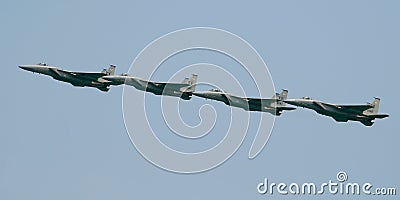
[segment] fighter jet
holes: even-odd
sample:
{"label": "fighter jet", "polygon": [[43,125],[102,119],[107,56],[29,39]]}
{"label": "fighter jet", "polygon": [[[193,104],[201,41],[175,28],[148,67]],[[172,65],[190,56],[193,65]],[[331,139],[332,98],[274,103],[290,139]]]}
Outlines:
{"label": "fighter jet", "polygon": [[308,97],[304,97],[300,99],[290,99],[283,101],[289,104],[297,106],[311,109],[322,115],[331,117],[338,122],[346,122],[349,120],[356,121],[360,122],[366,126],[372,126],[374,122],[372,121],[378,118],[385,118],[389,116],[388,114],[378,114],[380,99],[376,97],[372,103],[368,103],[363,105],[339,105],[321,102],[322,101],[313,100]]}
{"label": "fighter jet", "polygon": [[109,69],[104,69],[100,72],[74,72],[65,70],[52,66],[48,65],[45,63],[41,63],[34,65],[20,65],[19,68],[36,73],[47,75],[52,77],[57,80],[69,83],[74,86],[83,87],[87,86],[88,87],[93,87],[105,92],[109,90],[110,81],[102,79],[102,76],[113,75],[115,70],[115,65],[110,65]]}
{"label": "fighter jet", "polygon": [[282,101],[287,98],[288,92],[287,90],[282,90],[281,94],[277,93],[271,98],[269,99],[253,98],[241,97],[230,94],[218,89],[213,89],[209,91],[193,92],[193,95],[208,99],[210,99],[223,102],[227,105],[235,107],[241,108],[248,111],[254,111],[267,112],[277,116],[281,115],[283,110],[293,110],[297,108],[291,107],[286,107],[286,104]]}
{"label": "fighter jet", "polygon": [[182,83],[177,83],[157,82],[149,81],[136,77],[130,76],[127,74],[123,74],[119,75],[105,76],[102,78],[111,82],[110,85],[119,85],[124,84],[132,86],[139,90],[150,92],[156,95],[162,95],[179,97],[184,100],[191,100],[192,94],[195,90],[197,79],[197,75],[193,74],[191,78],[185,78]]}

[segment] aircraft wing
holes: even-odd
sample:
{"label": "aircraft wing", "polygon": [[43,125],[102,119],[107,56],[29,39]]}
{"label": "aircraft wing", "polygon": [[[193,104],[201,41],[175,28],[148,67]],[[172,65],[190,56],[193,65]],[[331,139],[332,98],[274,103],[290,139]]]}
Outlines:
{"label": "aircraft wing", "polygon": [[104,76],[105,76],[107,75],[103,73],[89,72],[66,72],[69,73],[73,76],[77,77],[77,78],[93,80],[93,81],[97,81],[100,78]]}
{"label": "aircraft wing", "polygon": [[326,103],[320,102],[312,102],[316,105],[325,110],[330,109],[336,109],[341,111],[344,112],[359,114],[360,114],[364,111],[368,109],[374,107],[371,105],[366,104],[364,105],[338,105]]}
{"label": "aircraft wing", "polygon": [[363,113],[364,111],[368,109],[374,107],[371,105],[366,104],[364,105],[337,105],[338,108],[343,111],[347,112],[351,112],[359,114]]}
{"label": "aircraft wing", "polygon": [[253,98],[246,98],[248,102],[249,105],[257,105],[262,106],[260,105],[267,106],[271,105],[271,104],[276,102],[276,99],[269,99]]}
{"label": "aircraft wing", "polygon": [[49,68],[49,70],[59,76],[61,76],[60,71],[59,73],[60,69],[54,68]]}
{"label": "aircraft wing", "polygon": [[181,83],[173,83],[157,82],[153,82],[149,81],[148,84],[148,85],[152,85],[156,87],[164,88],[167,87],[169,89],[178,90],[178,92],[181,88],[190,86],[189,84]]}
{"label": "aircraft wing", "polygon": [[313,104],[314,104],[325,110],[327,110],[329,107],[337,109],[338,108],[334,105],[321,102],[317,101],[314,101]]}

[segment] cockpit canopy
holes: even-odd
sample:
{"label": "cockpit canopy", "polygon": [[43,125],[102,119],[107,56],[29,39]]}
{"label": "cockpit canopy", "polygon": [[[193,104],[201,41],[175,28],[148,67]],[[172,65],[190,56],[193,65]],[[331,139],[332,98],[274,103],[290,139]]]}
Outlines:
{"label": "cockpit canopy", "polygon": [[121,76],[128,76],[128,73],[122,73]]}
{"label": "cockpit canopy", "polygon": [[39,63],[36,65],[43,66],[48,66],[46,63],[42,62],[40,63]]}
{"label": "cockpit canopy", "polygon": [[307,96],[303,97],[302,98],[302,99],[309,100],[311,100],[311,98]]}

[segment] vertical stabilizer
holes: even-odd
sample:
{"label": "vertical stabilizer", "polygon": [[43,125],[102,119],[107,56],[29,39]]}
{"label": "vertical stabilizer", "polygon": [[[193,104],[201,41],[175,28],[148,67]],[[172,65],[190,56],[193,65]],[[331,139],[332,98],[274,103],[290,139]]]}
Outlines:
{"label": "vertical stabilizer", "polygon": [[287,99],[288,95],[288,90],[284,89],[282,89],[282,91],[280,95],[279,95],[281,99],[279,100],[283,100],[282,101]]}
{"label": "vertical stabilizer", "polygon": [[379,108],[380,98],[376,97],[375,98],[373,102],[372,101],[373,109],[373,114],[378,114]]}
{"label": "vertical stabilizer", "polygon": [[180,90],[182,92],[181,99],[187,100],[191,99],[193,91],[194,93],[195,91],[196,86],[197,82],[197,79],[198,75],[194,74],[191,75],[193,76],[189,79],[190,78],[185,78],[183,82],[184,84],[188,84],[189,86],[182,87]]}
{"label": "vertical stabilizer", "polygon": [[182,82],[184,84],[190,84],[190,79],[186,77]]}
{"label": "vertical stabilizer", "polygon": [[192,76],[190,80],[190,85],[195,85],[197,82],[198,75],[194,74],[192,74]]}
{"label": "vertical stabilizer", "polygon": [[110,66],[106,71],[107,75],[114,75],[115,74],[115,70],[116,66],[111,64]]}
{"label": "vertical stabilizer", "polygon": [[190,85],[185,91],[186,92],[195,92],[197,81],[198,75],[194,74],[192,74],[192,76],[188,82],[189,86]]}
{"label": "vertical stabilizer", "polygon": [[277,105],[280,106],[286,106],[286,103],[283,101],[287,99],[288,95],[288,90],[284,89],[282,89],[282,92],[276,96],[277,101]]}
{"label": "vertical stabilizer", "polygon": [[373,102],[369,104],[373,107],[371,108],[370,108],[364,111],[363,114],[368,115],[377,115],[379,110],[379,108],[380,98],[376,97],[375,97]]}

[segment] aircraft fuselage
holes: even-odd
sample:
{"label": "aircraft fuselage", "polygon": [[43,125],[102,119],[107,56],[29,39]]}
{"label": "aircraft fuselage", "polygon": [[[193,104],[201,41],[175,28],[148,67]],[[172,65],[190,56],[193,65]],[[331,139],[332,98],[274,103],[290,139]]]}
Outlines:
{"label": "aircraft fuselage", "polygon": [[194,92],[193,95],[205,98],[219,101],[223,102],[227,105],[234,107],[242,108],[243,109],[247,111],[253,111],[268,112],[275,115],[276,113],[276,108],[272,107],[267,107],[270,105],[262,105],[264,106],[251,104],[246,100],[248,99],[220,92],[207,91],[205,92]]}
{"label": "aircraft fuselage", "polygon": [[286,100],[285,102],[289,104],[297,106],[311,109],[320,114],[334,118],[336,121],[341,122],[346,122],[349,120],[355,121],[359,121],[368,126],[372,125],[374,123],[370,120],[373,120],[374,118],[367,115],[353,112],[346,112],[341,110],[339,106],[333,104],[329,104],[314,100],[301,99],[297,99],[295,100]]}
{"label": "aircraft fuselage", "polygon": [[79,77],[73,76],[74,72],[70,72],[54,67],[50,66],[30,65],[23,65],[19,67],[21,68],[28,71],[29,71],[50,76],[56,80],[69,83],[73,85],[74,86],[83,87],[87,86],[88,87],[94,87],[99,89],[103,91],[108,91],[109,89],[107,88],[109,84],[106,83],[109,82],[105,80],[100,78],[96,79],[87,78],[83,77]]}
{"label": "aircraft fuselage", "polygon": [[168,84],[147,81],[140,78],[128,76],[111,76],[109,77],[105,77],[105,79],[111,81],[112,86],[113,85],[117,85],[124,84],[132,86],[139,90],[143,91],[150,92],[156,95],[163,95],[170,96],[179,97],[185,100],[189,100],[191,97],[191,93],[184,92],[184,88],[186,87],[190,87],[190,85],[188,84],[178,84],[179,86],[176,86],[177,84],[171,83],[166,83]]}

